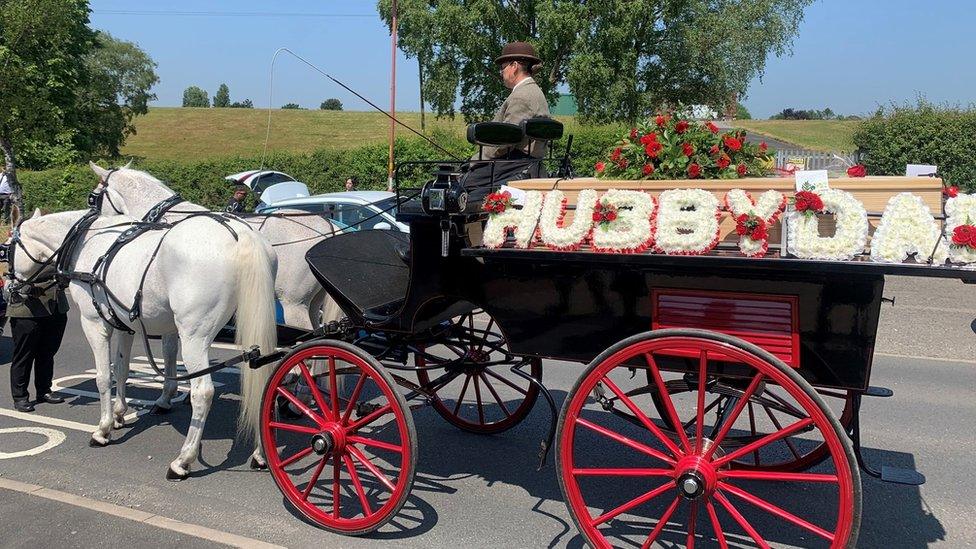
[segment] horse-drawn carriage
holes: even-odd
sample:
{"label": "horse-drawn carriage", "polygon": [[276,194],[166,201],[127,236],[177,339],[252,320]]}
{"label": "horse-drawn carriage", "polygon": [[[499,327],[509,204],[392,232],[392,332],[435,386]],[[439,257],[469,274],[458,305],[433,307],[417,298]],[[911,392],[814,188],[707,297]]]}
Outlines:
{"label": "horse-drawn carriage", "polygon": [[[594,546],[713,542],[720,546],[783,543],[804,546],[853,546],[857,540],[861,510],[861,472],[892,482],[917,485],[925,480],[916,472],[868,465],[862,457],[859,413],[864,396],[890,396],[890,391],[869,384],[885,274],[976,279],[976,271],[926,264],[814,261],[775,256],[756,260],[723,250],[704,255],[616,254],[479,246],[485,217],[479,200],[467,200],[498,177],[471,174],[477,169],[507,171],[506,180],[516,179],[539,161],[489,162],[476,169],[443,163],[424,186],[398,185],[401,219],[411,224],[410,234],[378,230],[339,235],[318,243],[306,256],[310,267],[347,316],[319,338],[296,347],[280,360],[266,389],[262,407],[262,442],[274,479],[292,505],[325,529],[350,534],[368,533],[391,520],[405,502],[416,474],[417,442],[408,402],[416,398],[427,401],[449,422],[472,433],[500,433],[525,419],[541,393],[552,408],[553,427],[542,447],[542,462],[552,443],[559,483],[571,514],[584,538]],[[471,126],[468,139],[477,144],[519,143],[523,138],[558,139],[559,124],[535,121],[519,129],[492,124]],[[556,415],[554,401],[542,382],[542,358],[588,364]],[[406,163],[397,174],[429,165]],[[417,373],[417,383],[402,376],[404,370]]]}

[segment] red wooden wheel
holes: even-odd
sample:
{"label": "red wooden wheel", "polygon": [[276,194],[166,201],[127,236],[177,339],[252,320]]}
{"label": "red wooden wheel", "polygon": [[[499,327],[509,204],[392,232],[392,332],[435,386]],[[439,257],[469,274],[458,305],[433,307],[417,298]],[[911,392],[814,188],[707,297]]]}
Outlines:
{"label": "red wooden wheel", "polygon": [[[556,455],[559,480],[569,511],[584,537],[594,547],[661,544],[694,546],[698,541],[708,546],[791,544],[807,547],[850,547],[856,543],[861,511],[860,476],[848,437],[818,393],[792,369],[758,347],[724,334],[697,330],[661,330],[627,338],[604,352],[590,364],[566,399],[559,420]],[[815,432],[828,450],[828,459],[814,473],[734,469],[734,461],[800,431]],[[730,438],[750,432],[747,404],[765,386],[777,386],[777,394],[795,410],[793,420],[747,444],[730,443]],[[664,385],[680,375],[666,371],[657,364],[665,358],[693,351],[698,355],[696,378],[700,383],[689,399],[663,399],[664,414],[659,414],[651,396],[669,394]],[[738,365],[721,371],[721,379],[736,378],[742,394],[717,421],[706,414],[708,387],[719,375],[709,366],[717,356]],[[692,419],[688,431],[666,429],[681,422],[690,409]],[[648,369],[651,381],[634,374],[637,369]]]}
{"label": "red wooden wheel", "polygon": [[[391,378],[373,358],[348,343],[331,341],[310,343],[297,348],[282,360],[268,384],[263,397],[261,422],[262,443],[274,480],[287,500],[306,517],[327,530],[352,535],[358,535],[374,531],[393,518],[403,506],[413,484],[417,454],[416,431],[405,401],[395,389]],[[299,414],[282,412],[291,408],[299,410]]]}
{"label": "red wooden wheel", "polygon": [[[445,370],[418,370],[418,380],[422,387],[429,388],[435,385],[431,402],[435,410],[450,423],[463,430],[479,434],[497,434],[518,425],[531,411],[538,397],[539,389],[527,380],[511,372],[510,368],[523,360],[509,354],[506,341],[493,319],[473,313],[461,317],[456,321],[451,334],[434,346],[419,349],[415,356],[415,364],[420,367],[436,364],[445,364]],[[542,364],[540,359],[532,359],[528,373],[537,380],[542,378]],[[441,376],[452,373],[447,379]]]}

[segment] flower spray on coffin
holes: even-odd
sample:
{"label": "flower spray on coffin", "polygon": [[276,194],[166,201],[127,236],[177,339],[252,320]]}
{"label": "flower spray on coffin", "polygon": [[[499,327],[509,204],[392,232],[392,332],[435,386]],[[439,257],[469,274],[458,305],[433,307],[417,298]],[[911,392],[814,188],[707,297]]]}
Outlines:
{"label": "flower spray on coffin", "polygon": [[[592,231],[592,244],[595,251],[617,253],[636,253],[644,251],[654,244],[654,224],[655,202],[652,196],[640,191],[610,189],[594,205],[591,213]],[[578,210],[577,219],[582,215]]]}
{"label": "flower spray on coffin", "polygon": [[976,194],[960,194],[946,201],[945,209],[947,216],[945,229],[947,237],[951,243],[949,247],[949,256],[952,263],[962,264],[969,268],[976,268]]}
{"label": "flower spray on coffin", "polygon": [[[836,189],[830,189],[817,193],[807,190],[798,192],[795,201],[796,211],[791,212],[787,218],[788,228],[788,250],[799,258],[826,260],[849,260],[863,252],[866,243],[868,231],[868,220],[865,208],[851,193]],[[819,233],[819,213],[834,213],[837,228],[834,236],[822,237]]]}
{"label": "flower spray on coffin", "polygon": [[546,194],[539,222],[538,237],[541,242],[551,249],[567,251],[578,250],[587,240],[590,236],[593,226],[591,219],[594,214],[594,207],[597,203],[597,191],[590,189],[579,191],[573,221],[567,226],[563,226],[566,213],[567,199],[562,191],[554,190]]}
{"label": "flower spray on coffin", "polygon": [[736,222],[736,230],[740,237],[738,244],[740,251],[748,257],[763,257],[768,250],[768,230],[777,221],[787,202],[786,197],[778,191],[769,190],[761,194],[758,201],[754,201],[749,193],[741,189],[731,189],[725,196],[726,209],[731,213]]}
{"label": "flower spray on coffin", "polygon": [[918,262],[927,262],[930,256],[935,264],[944,264],[948,254],[947,248],[941,237],[941,231],[929,208],[921,198],[911,193],[904,192],[891,197],[887,204],[878,227],[872,238],[870,256],[873,262],[900,263],[908,259],[914,254]]}
{"label": "flower spray on coffin", "polygon": [[490,248],[498,248],[502,246],[510,232],[514,236],[516,248],[528,248],[535,232],[542,206],[543,194],[537,191],[529,191],[525,193],[523,208],[505,207],[501,212],[491,213],[483,234],[483,244]]}
{"label": "flower spray on coffin", "polygon": [[672,255],[699,255],[707,253],[717,245],[719,237],[719,225],[720,213],[718,199],[710,192],[700,189],[671,189],[661,193],[659,197],[659,207],[657,219],[655,251]]}

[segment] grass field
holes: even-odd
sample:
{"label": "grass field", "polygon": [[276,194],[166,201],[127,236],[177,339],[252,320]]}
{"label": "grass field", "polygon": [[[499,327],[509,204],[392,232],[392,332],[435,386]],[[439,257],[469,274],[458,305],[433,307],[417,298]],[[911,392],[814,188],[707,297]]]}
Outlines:
{"label": "grass field", "polygon": [[809,149],[828,152],[853,151],[854,146],[851,140],[852,135],[858,123],[857,121],[811,120],[798,121],[794,120],[736,120],[734,124],[754,133],[761,134],[788,142],[797,144]]}
{"label": "grass field", "polygon": [[[126,155],[154,159],[195,160],[231,156],[252,156],[261,154],[267,130],[268,114],[266,110],[244,109],[163,108],[157,107],[135,120],[137,134],[130,137],[122,152]],[[297,110],[273,110],[269,149],[273,151],[303,152],[326,148],[352,148],[369,143],[386,142],[390,120],[381,113],[346,111]],[[734,121],[749,131],[777,138],[811,149],[831,151],[852,150],[850,137],[856,122],[840,121],[755,121]],[[461,118],[436,120],[433,116],[427,116],[427,133],[440,130],[462,134],[465,125]],[[409,125],[420,130],[420,113],[400,113],[399,118]],[[573,117],[559,117],[566,125],[566,133],[573,133],[577,125]],[[408,130],[398,127],[397,135],[411,135]]]}

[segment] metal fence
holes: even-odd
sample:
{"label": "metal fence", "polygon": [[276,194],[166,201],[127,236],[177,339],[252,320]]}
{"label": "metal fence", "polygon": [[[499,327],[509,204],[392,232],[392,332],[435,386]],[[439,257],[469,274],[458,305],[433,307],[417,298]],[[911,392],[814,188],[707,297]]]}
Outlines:
{"label": "metal fence", "polygon": [[788,162],[796,165],[798,160],[803,163],[801,169],[812,170],[845,170],[852,165],[857,163],[857,155],[850,153],[829,153],[800,149],[783,149],[776,151],[775,163],[777,169],[786,169]]}

